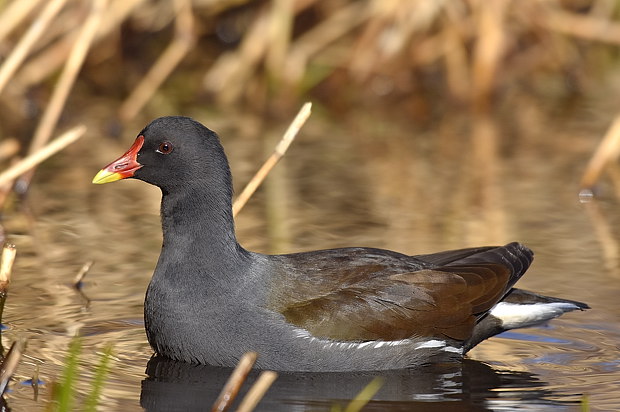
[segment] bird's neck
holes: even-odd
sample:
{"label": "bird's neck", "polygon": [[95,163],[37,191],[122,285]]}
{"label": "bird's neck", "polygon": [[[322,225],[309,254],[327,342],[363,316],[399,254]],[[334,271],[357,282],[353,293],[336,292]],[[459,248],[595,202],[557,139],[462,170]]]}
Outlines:
{"label": "bird's neck", "polygon": [[212,189],[208,187],[190,187],[177,191],[163,192],[161,210],[163,237],[163,249],[173,250],[178,260],[190,257],[217,264],[224,264],[231,263],[243,257],[246,252],[238,243],[236,238],[232,213],[230,189],[226,189],[219,186]]}

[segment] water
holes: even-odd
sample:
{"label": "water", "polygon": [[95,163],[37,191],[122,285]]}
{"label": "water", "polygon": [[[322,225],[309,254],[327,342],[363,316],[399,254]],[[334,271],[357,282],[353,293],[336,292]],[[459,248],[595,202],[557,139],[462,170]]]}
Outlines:
{"label": "water", "polygon": [[[383,373],[384,385],[366,410],[482,411],[487,410],[545,410],[578,411],[585,395],[592,411],[620,410],[619,254],[620,218],[613,181],[605,179],[591,202],[580,203],[578,181],[604,126],[577,127],[567,121],[528,111],[528,120],[499,125],[486,118],[474,120],[457,113],[425,130],[383,114],[359,113],[334,122],[314,114],[280,165],[237,218],[238,236],[244,247],[263,252],[287,252],[343,246],[373,246],[414,254],[461,247],[522,241],[536,251],[536,261],[518,286],[546,294],[588,302],[593,310],[565,315],[546,326],[512,331],[478,345],[463,365],[436,365],[419,370]],[[37,364],[42,385],[37,396],[31,386],[13,383],[4,400],[13,410],[42,410],[50,400],[51,383],[59,379],[71,337],[78,333],[84,337],[77,402],[86,395],[104,344],[114,343],[114,362],[103,393],[102,410],[167,410],[189,410],[189,405],[210,406],[230,371],[216,368],[181,365],[152,357],[143,329],[142,302],[161,245],[158,190],[138,181],[126,181],[100,186],[89,184],[96,171],[125,151],[143,124],[124,134],[121,144],[103,137],[104,123],[91,122],[88,137],[45,164],[38,172],[26,203],[26,212],[14,206],[4,215],[4,227],[19,250],[3,321],[8,328],[1,334],[5,348],[17,338],[28,338],[27,354],[15,374],[18,382],[32,378]],[[372,379],[373,374],[282,374],[258,410],[328,410],[334,402],[343,405]],[[200,119],[219,132],[231,161],[237,193],[256,170],[286,126],[285,122],[259,134],[238,120],[210,117]],[[83,263],[95,261],[79,292],[70,285]]]}

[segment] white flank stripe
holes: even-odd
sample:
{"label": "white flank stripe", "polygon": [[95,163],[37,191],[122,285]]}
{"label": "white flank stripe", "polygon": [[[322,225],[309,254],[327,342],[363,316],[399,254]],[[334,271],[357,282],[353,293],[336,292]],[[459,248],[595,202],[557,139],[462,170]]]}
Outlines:
{"label": "white flank stripe", "polygon": [[[299,338],[307,339],[311,342],[320,342],[325,348],[330,347],[336,347],[342,349],[356,349],[371,348],[376,349],[385,346],[397,346],[410,344],[412,343],[411,339],[404,339],[392,341],[380,341],[348,342],[317,338],[311,335],[307,330],[300,328],[296,328],[294,332],[296,337]],[[441,342],[440,346],[445,346],[445,342],[441,341],[429,341],[432,342]],[[428,346],[431,347],[439,347],[437,346]],[[421,344],[425,345],[426,343]]]}
{"label": "white flank stripe", "polygon": [[437,348],[444,347],[446,346],[446,342],[441,340],[428,340],[430,341],[423,342],[417,345],[416,349]]}
{"label": "white flank stripe", "polygon": [[443,348],[443,351],[448,352],[462,354],[463,352],[463,348],[459,348],[450,346],[445,346],[447,347]]}

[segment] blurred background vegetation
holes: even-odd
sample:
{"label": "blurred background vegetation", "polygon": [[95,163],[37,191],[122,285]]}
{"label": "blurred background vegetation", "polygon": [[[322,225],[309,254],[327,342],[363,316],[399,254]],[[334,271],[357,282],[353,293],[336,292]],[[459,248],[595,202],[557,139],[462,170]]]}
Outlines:
{"label": "blurred background vegetation", "polygon": [[[181,112],[207,106],[250,111],[276,116],[284,111],[288,118],[302,99],[318,102],[336,115],[353,107],[383,107],[387,104],[398,104],[403,117],[430,123],[437,110],[450,105],[468,106],[483,112],[507,101],[516,93],[544,94],[565,103],[606,82],[606,77],[617,67],[620,38],[619,3],[615,0],[270,0],[247,1],[241,0],[0,0],[0,53],[4,58],[0,81],[0,131],[2,138],[15,137],[21,146],[4,144],[2,154],[4,161],[14,152],[27,150],[32,134],[59,83],[59,74],[77,47],[87,49],[62,117],[74,121],[86,106],[112,105],[121,124],[129,121],[141,112]],[[93,14],[98,15],[93,42],[85,41],[85,28]],[[6,66],[13,54],[21,50],[22,58],[7,73]],[[26,46],[24,38],[37,28],[42,31]]]}

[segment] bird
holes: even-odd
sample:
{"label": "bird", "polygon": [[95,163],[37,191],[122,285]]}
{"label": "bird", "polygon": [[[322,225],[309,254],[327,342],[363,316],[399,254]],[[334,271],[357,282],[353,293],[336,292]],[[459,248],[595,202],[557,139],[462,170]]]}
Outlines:
{"label": "bird", "polygon": [[232,180],[228,160],[217,134],[199,122],[183,115],[156,118],[141,131],[128,151],[96,174],[92,183],[101,184],[128,178],[138,179],[160,188],[163,240],[160,255],[145,295],[144,320],[147,339],[157,354],[176,361],[229,367],[234,366],[244,353],[251,351],[259,353],[255,368],[299,372],[371,371],[413,368],[439,361],[459,361],[471,349],[484,340],[507,330],[541,324],[566,312],[589,309],[586,303],[542,295],[513,287],[533,261],[533,251],[517,242],[499,246],[474,247],[413,256],[389,250],[366,247],[351,247],[272,255],[253,252],[241,246],[236,238],[232,208]]}

